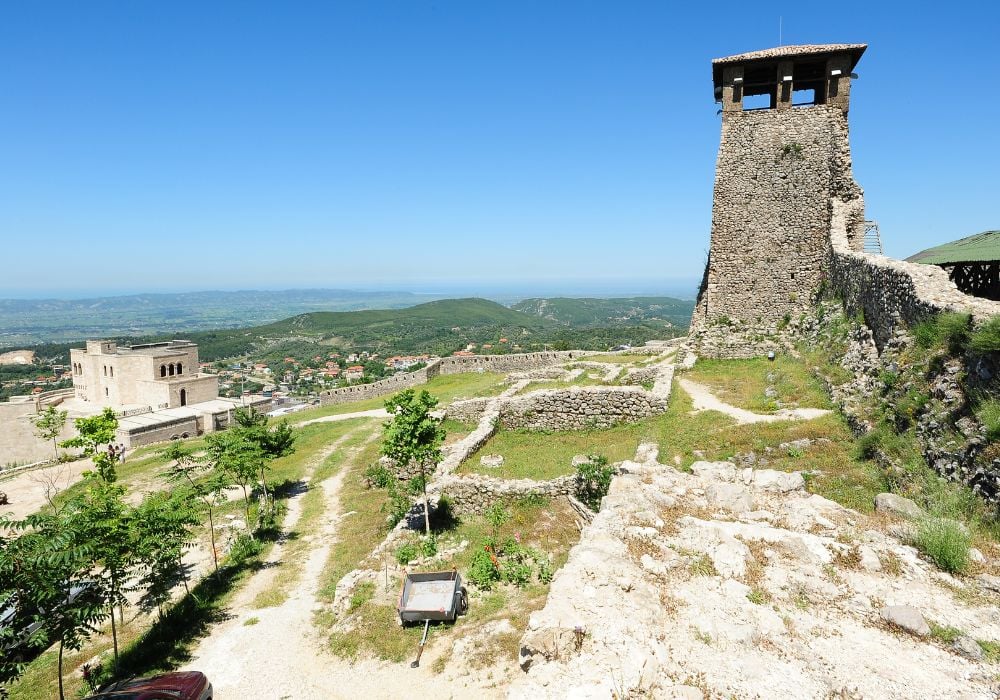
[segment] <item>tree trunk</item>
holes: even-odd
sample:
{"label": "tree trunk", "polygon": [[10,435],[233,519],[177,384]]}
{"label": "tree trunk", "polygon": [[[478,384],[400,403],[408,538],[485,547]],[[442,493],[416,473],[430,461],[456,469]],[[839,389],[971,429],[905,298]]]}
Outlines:
{"label": "tree trunk", "polygon": [[58,659],[58,676],[59,700],[65,700],[64,694],[63,671],[63,653],[64,647],[63,640],[60,639]]}
{"label": "tree trunk", "polygon": [[111,614],[111,620],[113,640],[113,659],[114,671],[116,678],[118,674],[118,645],[117,630],[115,620],[114,611],[112,607]]}
{"label": "tree trunk", "polygon": [[427,485],[425,473],[423,467],[421,467],[421,476],[425,522],[425,533],[428,537],[431,534],[429,518],[429,508],[426,485]]}
{"label": "tree trunk", "polygon": [[218,559],[214,526],[214,521],[213,510],[211,506],[209,506],[210,534],[213,559],[215,573],[218,574]]}
{"label": "tree trunk", "polygon": [[249,532],[250,526],[250,505],[249,496],[246,484],[242,484],[242,489],[244,494],[245,504],[245,517],[246,525]]}

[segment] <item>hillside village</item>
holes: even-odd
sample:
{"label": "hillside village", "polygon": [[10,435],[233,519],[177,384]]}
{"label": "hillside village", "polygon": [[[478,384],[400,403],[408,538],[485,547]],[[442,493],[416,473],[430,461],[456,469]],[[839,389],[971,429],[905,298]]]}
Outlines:
{"label": "hillside village", "polygon": [[[43,443],[55,459],[0,475],[7,529],[0,565],[16,596],[31,598],[52,559],[66,563],[57,578],[85,581],[104,597],[84,615],[58,591],[44,601],[59,608],[62,620],[4,661],[5,689],[14,700],[80,696],[114,680],[171,671],[202,672],[218,698],[437,697],[450,698],[1000,698],[1000,301],[965,293],[942,267],[901,261],[865,250],[865,201],[851,169],[848,121],[853,71],[867,49],[863,43],[779,47],[716,59],[711,66],[723,123],[713,204],[710,253],[688,333],[594,348],[528,345],[497,318],[488,337],[445,352],[330,349],[316,354],[201,361],[194,341],[123,345],[95,339],[69,356],[70,388],[25,398],[33,416],[83,400],[100,406]],[[446,588],[447,609],[405,604],[424,574]],[[145,443],[128,423],[162,411],[164,431]],[[101,542],[85,543],[77,522],[100,523]],[[810,105],[792,105],[792,84],[814,91]],[[119,389],[126,361],[147,373]],[[288,319],[303,335],[319,326],[316,318]],[[267,417],[288,398],[300,409]],[[756,95],[769,101],[760,109],[743,108]],[[540,324],[550,308],[532,304]]]}

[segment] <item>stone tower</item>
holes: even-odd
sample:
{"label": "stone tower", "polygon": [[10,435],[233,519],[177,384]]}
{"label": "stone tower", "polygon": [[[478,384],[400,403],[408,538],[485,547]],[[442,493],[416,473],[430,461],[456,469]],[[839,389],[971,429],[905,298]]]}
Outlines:
{"label": "stone tower", "polygon": [[847,117],[853,70],[866,48],[865,44],[785,46],[712,60],[716,101],[721,103],[722,129],[714,189],[710,253],[692,321],[693,341],[702,354],[724,357],[755,356],[777,347],[772,337],[783,325],[809,308],[826,278],[829,266],[831,221],[840,216],[851,248],[862,249],[864,208],[862,191],[852,176]]}

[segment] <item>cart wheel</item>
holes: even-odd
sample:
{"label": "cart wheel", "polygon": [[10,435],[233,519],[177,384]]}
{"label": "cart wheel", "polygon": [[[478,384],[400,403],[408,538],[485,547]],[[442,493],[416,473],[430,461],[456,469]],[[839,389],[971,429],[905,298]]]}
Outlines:
{"label": "cart wheel", "polygon": [[469,605],[467,589],[464,586],[460,588],[458,603],[456,610],[458,615],[463,615],[467,613]]}

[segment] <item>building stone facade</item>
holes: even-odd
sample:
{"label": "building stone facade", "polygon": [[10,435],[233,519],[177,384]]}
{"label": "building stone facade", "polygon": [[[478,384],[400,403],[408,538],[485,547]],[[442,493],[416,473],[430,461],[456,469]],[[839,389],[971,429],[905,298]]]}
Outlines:
{"label": "building stone facade", "polygon": [[82,349],[70,349],[75,398],[102,407],[149,407],[153,410],[169,409],[213,400],[218,397],[218,379],[213,375],[200,374],[197,345],[188,341],[178,340],[167,342],[119,347],[114,341],[92,340]]}
{"label": "building stone facade", "polygon": [[[722,102],[722,134],[717,163],[713,204],[710,254],[692,321],[693,332],[714,325],[740,324],[742,332],[767,332],[780,323],[807,310],[829,274],[830,233],[833,199],[843,201],[850,244],[860,251],[863,241],[864,204],[862,191],[852,177],[847,118],[852,70],[866,47],[862,43],[784,47],[714,60],[713,65],[717,98]],[[760,109],[744,109],[744,99],[763,95],[770,103]],[[798,107],[793,97],[804,89],[813,96],[809,103]],[[712,354],[726,354],[724,346]]]}

